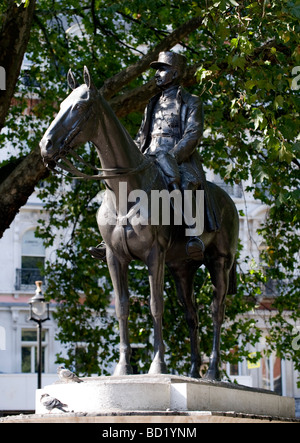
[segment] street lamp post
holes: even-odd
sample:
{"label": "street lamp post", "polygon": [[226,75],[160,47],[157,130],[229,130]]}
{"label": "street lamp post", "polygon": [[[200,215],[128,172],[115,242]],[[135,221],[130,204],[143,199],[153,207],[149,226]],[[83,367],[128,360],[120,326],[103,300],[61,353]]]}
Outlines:
{"label": "street lamp post", "polygon": [[46,301],[42,292],[41,285],[42,287],[42,281],[35,281],[36,287],[35,295],[29,300],[30,311],[30,315],[29,320],[35,321],[38,325],[38,342],[37,355],[38,377],[38,389],[41,389],[41,384],[42,362],[42,323],[50,319],[49,314],[49,302]]}

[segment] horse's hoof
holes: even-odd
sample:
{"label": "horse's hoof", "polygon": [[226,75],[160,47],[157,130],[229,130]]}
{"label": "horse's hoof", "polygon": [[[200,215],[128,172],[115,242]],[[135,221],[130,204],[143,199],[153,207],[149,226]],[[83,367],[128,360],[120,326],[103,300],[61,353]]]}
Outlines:
{"label": "horse's hoof", "polygon": [[189,373],[189,377],[198,379],[201,378],[200,373],[200,372],[199,368],[195,367],[192,366],[191,371]]}
{"label": "horse's hoof", "polygon": [[210,381],[220,381],[221,379],[219,370],[217,370],[209,369],[205,375],[204,374],[204,379]]}
{"label": "horse's hoof", "polygon": [[148,372],[148,373],[153,375],[164,374],[168,374],[167,366],[166,366],[165,362],[159,362],[153,361]]}
{"label": "horse's hoof", "polygon": [[116,376],[121,376],[132,375],[133,373],[133,372],[132,368],[130,364],[124,364],[118,363],[116,367],[113,375]]}

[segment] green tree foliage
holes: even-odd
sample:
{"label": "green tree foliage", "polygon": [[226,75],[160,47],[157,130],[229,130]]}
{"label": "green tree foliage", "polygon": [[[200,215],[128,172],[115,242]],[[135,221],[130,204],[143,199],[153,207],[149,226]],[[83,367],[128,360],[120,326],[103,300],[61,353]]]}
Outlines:
{"label": "green tree foliage", "polygon": [[[67,95],[66,74],[70,66],[78,79],[82,78],[83,65],[87,65],[95,81],[131,134],[135,136],[141,120],[141,111],[155,91],[148,66],[160,50],[168,50],[180,42],[186,53],[190,66],[183,85],[202,97],[205,104],[205,133],[200,149],[205,166],[214,170],[229,184],[251,183],[245,189],[270,208],[268,218],[259,231],[267,248],[263,252],[264,269],[252,268],[248,274],[239,273],[238,295],[228,297],[226,319],[230,326],[224,332],[222,348],[223,360],[234,362],[247,355],[246,344],[256,344],[261,334],[251,314],[267,281],[277,282],[276,295],[270,313],[270,333],[266,339],[270,349],[293,360],[300,370],[300,352],[292,345],[295,334],[294,326],[299,318],[299,162],[297,158],[300,146],[299,131],[300,80],[297,68],[300,64],[299,22],[300,8],[296,1],[282,0],[233,1],[135,0],[131,1],[75,0],[40,0],[36,8],[27,55],[31,63],[30,69],[19,83],[18,99],[11,108],[6,123],[9,133],[1,135],[0,142],[4,146],[8,139],[25,156],[34,149],[62,100]],[[51,175],[39,191],[50,217],[41,224],[39,235],[43,237],[47,246],[54,245],[54,238],[59,239],[55,260],[47,265],[48,296],[57,301],[58,337],[68,348],[68,364],[77,366],[84,373],[109,372],[108,364],[116,359],[116,346],[110,347],[109,342],[117,345],[117,326],[113,316],[108,315],[111,287],[106,266],[90,259],[86,248],[101,241],[94,217],[100,202],[95,198],[102,187],[96,182],[76,182]],[[165,290],[165,337],[169,355],[169,366],[186,374],[189,352],[188,334],[182,310],[174,295],[174,284],[167,274]],[[130,269],[131,288],[133,293],[130,325],[133,343],[148,343],[151,321],[148,306],[148,286],[146,271],[135,262]],[[208,274],[201,270],[195,282],[199,312],[202,353],[207,355],[211,349],[210,283]],[[152,346],[147,344],[133,355],[138,365],[141,360],[146,371]],[[35,93],[40,101],[32,101],[31,115],[21,115],[27,102],[23,97]],[[97,160],[93,147],[80,148],[81,155],[95,165]],[[86,343],[85,352],[80,345]]]}

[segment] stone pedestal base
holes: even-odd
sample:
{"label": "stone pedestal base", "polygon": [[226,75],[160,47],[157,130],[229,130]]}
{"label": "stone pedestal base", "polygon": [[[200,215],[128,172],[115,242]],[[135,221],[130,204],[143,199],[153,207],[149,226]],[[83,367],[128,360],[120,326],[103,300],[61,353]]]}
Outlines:
{"label": "stone pedestal base", "polygon": [[[49,414],[40,401],[41,394],[46,393],[68,405],[68,410],[76,414],[80,413],[85,414],[105,415],[122,413],[156,411],[163,412],[176,411],[180,412],[189,411],[211,411],[223,413],[253,414],[274,417],[291,418],[295,417],[295,404],[294,399],[277,395],[271,392],[240,386],[234,384],[221,382],[211,382],[179,376],[165,375],[154,376],[150,375],[131,375],[133,376],[83,378],[84,383],[54,383],[36,392],[36,414]],[[60,411],[56,409],[50,413],[59,413]]]}

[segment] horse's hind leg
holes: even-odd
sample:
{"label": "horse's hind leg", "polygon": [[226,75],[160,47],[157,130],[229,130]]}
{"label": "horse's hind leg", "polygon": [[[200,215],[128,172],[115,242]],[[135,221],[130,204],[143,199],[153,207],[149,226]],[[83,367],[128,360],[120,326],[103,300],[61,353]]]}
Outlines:
{"label": "horse's hind leg", "polygon": [[208,268],[210,273],[213,286],[212,316],[213,322],[213,347],[209,362],[209,369],[205,376],[205,378],[212,380],[220,380],[220,371],[219,367],[220,363],[220,348],[221,328],[224,320],[225,310],[225,299],[227,294],[229,281],[229,272],[233,261],[221,256],[214,259],[209,263]]}
{"label": "horse's hind leg", "polygon": [[176,286],[178,297],[185,310],[185,314],[190,334],[191,358],[191,367],[189,375],[194,378],[200,378],[200,370],[201,360],[199,344],[199,326],[198,311],[194,294],[194,276],[199,266],[198,264],[193,266],[193,262],[169,264],[168,266],[173,276]]}
{"label": "horse's hind leg", "polygon": [[128,269],[128,263],[119,261],[119,259],[114,256],[110,250],[107,250],[107,261],[115,293],[115,305],[117,317],[119,322],[120,340],[120,357],[119,362],[115,368],[114,375],[128,375],[133,373],[132,368],[130,364],[131,350],[129,339],[128,316],[129,318],[129,297],[127,273]]}
{"label": "horse's hind leg", "polygon": [[165,257],[165,253],[158,244],[155,244],[151,251],[147,260],[148,272],[149,272],[150,294],[150,307],[153,320],[154,332],[154,357],[149,370],[149,374],[166,374],[168,371],[164,360],[165,348],[163,340],[162,326],[163,306],[163,293],[164,277]]}

